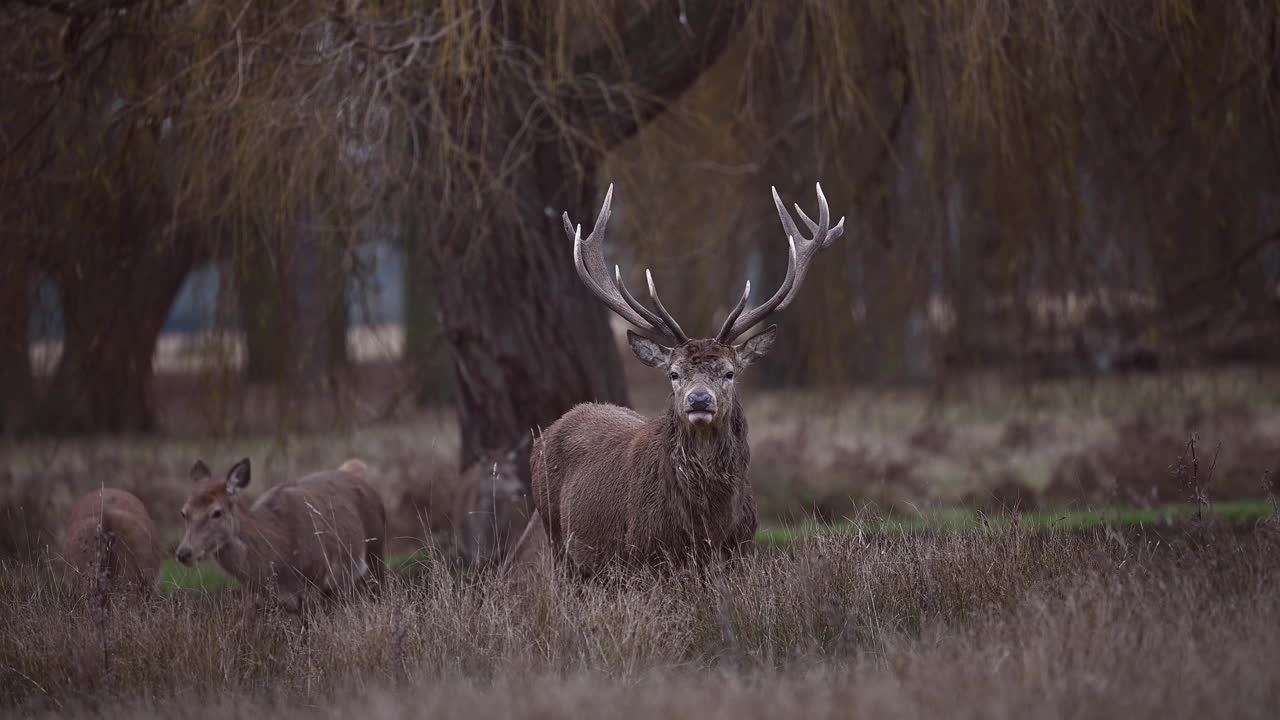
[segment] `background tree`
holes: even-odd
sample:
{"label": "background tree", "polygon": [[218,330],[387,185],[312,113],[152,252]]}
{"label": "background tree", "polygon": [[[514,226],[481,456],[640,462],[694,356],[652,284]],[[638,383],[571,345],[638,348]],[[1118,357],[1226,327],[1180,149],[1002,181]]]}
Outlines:
{"label": "background tree", "polygon": [[[1170,365],[1275,357],[1280,168],[1277,146],[1277,7],[1262,0],[1212,4],[1165,0],[1119,8],[1104,0],[1026,5],[869,2],[752,3],[721,0],[432,2],[168,4],[141,0],[128,4],[7,3],[0,7],[0,23],[17,41],[0,50],[15,109],[1,120],[0,207],[13,277],[54,278],[69,307],[65,363],[36,394],[83,406],[62,429],[145,429],[149,338],[109,332],[122,317],[158,315],[192,263],[211,257],[234,269],[252,377],[288,376],[298,395],[332,395],[344,373],[345,289],[356,244],[409,227],[415,278],[426,278],[453,361],[464,462],[515,443],[580,400],[625,400],[621,366],[604,316],[578,284],[557,218],[563,211],[588,224],[610,178],[618,180],[617,257],[671,279],[671,305],[713,328],[745,273],[764,297],[786,259],[767,191],[776,184],[788,201],[811,202],[811,183],[820,179],[851,230],[790,314],[788,336],[763,378],[776,384],[938,378],[948,370],[1001,365],[1038,373],[1121,368],[1150,357]],[[120,317],[97,306],[154,267],[155,280],[120,296]],[[414,355],[428,334],[410,307]],[[21,302],[13,302],[4,321],[21,334]],[[11,352],[6,377],[23,378],[22,362]],[[102,367],[76,358],[106,352]]]}
{"label": "background tree", "polygon": [[[539,425],[547,425],[579,401],[627,402],[616,351],[602,311],[592,301],[573,270],[570,243],[564,238],[559,215],[567,211],[576,222],[589,222],[602,197],[595,174],[609,148],[633,134],[697,79],[725,45],[739,11],[734,2],[702,2],[682,17],[677,3],[654,3],[633,18],[612,7],[600,17],[580,17],[564,4],[496,3],[476,17],[475,44],[480,77],[466,88],[430,87],[432,114],[418,122],[431,167],[466,168],[429,184],[451,202],[436,206],[433,222],[443,226],[430,244],[437,296],[455,364],[464,466],[485,450],[513,446]],[[450,88],[465,98],[461,103],[440,100]]]}

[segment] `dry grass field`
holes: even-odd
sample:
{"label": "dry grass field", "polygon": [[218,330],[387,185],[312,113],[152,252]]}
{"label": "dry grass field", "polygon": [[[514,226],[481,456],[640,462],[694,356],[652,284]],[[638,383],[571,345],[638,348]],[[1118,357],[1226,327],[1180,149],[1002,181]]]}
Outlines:
{"label": "dry grass field", "polygon": [[0,705],[23,716],[116,717],[724,717],[1273,717],[1280,698],[1280,534],[1267,524],[1244,531],[1199,523],[1175,529],[1038,530],[1012,527],[934,533],[830,534],[763,551],[731,567],[635,580],[618,586],[572,584],[552,571],[536,570],[514,578],[456,574],[434,565],[394,577],[381,599],[360,598],[319,611],[306,620],[248,610],[237,593],[175,592],[147,602],[114,597],[104,608],[61,591],[46,565],[6,561],[0,598],[7,620],[0,634]]}
{"label": "dry grass field", "polygon": [[[1280,526],[1262,479],[1280,458],[1280,378],[1267,372],[1241,370],[1204,375],[1135,377],[1011,387],[989,378],[935,390],[853,390],[822,395],[757,393],[746,401],[752,425],[753,477],[767,531],[759,552],[737,564],[610,585],[572,583],[545,566],[511,578],[459,570],[418,549],[436,549],[455,482],[456,430],[448,410],[401,412],[390,420],[315,434],[285,434],[252,427],[233,434],[201,434],[187,407],[187,424],[155,438],[30,441],[0,447],[0,608],[0,715],[87,717],[603,717],[947,716],[952,717],[1273,717],[1280,701]],[[130,489],[146,502],[173,551],[190,462],[201,456],[219,472],[246,454],[255,462],[254,496],[279,479],[363,456],[390,511],[396,569],[380,598],[359,597],[323,608],[305,620],[252,609],[238,590],[169,568],[158,598],[75,597],[61,585],[54,541],[74,496],[103,484]],[[1081,530],[1059,510],[1155,506],[1187,501],[1197,488],[1215,500],[1254,498],[1244,516],[1231,515],[1229,503],[1199,520],[1139,525],[1117,514]],[[957,526],[891,526],[879,521],[885,514],[910,520],[959,503],[991,513]],[[1198,479],[1175,467],[1193,432],[1202,461]],[[664,401],[642,380],[634,386],[637,405],[651,413]],[[181,408],[178,396],[166,398],[168,418]],[[807,534],[777,532],[807,521]],[[1043,512],[1010,516],[1013,507]]]}

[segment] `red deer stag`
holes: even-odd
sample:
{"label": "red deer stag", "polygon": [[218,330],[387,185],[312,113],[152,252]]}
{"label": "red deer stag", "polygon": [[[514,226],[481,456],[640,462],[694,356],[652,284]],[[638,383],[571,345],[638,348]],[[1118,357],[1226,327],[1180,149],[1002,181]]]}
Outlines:
{"label": "red deer stag", "polygon": [[843,234],[843,218],[831,227],[829,207],[818,185],[819,219],[816,223],[795,206],[814,236],[804,239],[774,189],[773,196],[789,245],[788,269],[780,289],[765,303],[746,311],[750,282],[715,338],[690,339],[662,304],[649,271],[645,271],[654,311],[639,303],[624,285],[619,267],[610,276],[603,252],[612,196],[611,185],[590,236],[584,241],[565,213],[564,228],[574,244],[574,261],[581,280],[600,301],[639,331],[627,330],[630,347],[643,364],[667,371],[673,391],[667,412],[649,420],[628,408],[596,403],[577,405],[536,438],[530,463],[535,507],[554,555],[589,577],[618,562],[630,565],[655,565],[726,556],[751,543],[758,524],[749,475],[748,424],[736,390],[737,373],[765,355],[774,343],[777,325],[771,325],[736,345],[736,341],[793,301],[815,256]]}
{"label": "red deer stag", "polygon": [[222,480],[213,477],[204,462],[197,460],[190,472],[192,486],[190,495],[181,512],[187,528],[175,558],[186,566],[212,555],[229,574],[259,594],[275,592],[277,601],[288,611],[301,611],[305,598],[312,589],[328,594],[353,590],[361,583],[377,588],[384,572],[385,507],[368,482],[365,464],[350,459],[337,470],[320,472],[275,486],[263,494],[249,508],[240,494],[250,481],[250,464],[247,458],[236,463]]}

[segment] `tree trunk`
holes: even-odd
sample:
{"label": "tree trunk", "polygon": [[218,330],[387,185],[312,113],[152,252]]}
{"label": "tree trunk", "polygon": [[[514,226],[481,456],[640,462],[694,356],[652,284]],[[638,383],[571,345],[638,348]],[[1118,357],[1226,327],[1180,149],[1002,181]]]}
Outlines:
{"label": "tree trunk", "polygon": [[342,260],[346,246],[340,237],[325,237],[314,224],[305,219],[294,227],[293,233],[278,255],[277,284],[273,287],[283,326],[275,341],[279,358],[275,380],[280,402],[280,422],[289,427],[304,429],[324,428],[342,420],[346,410],[342,374],[348,369],[347,338],[348,314],[346,302],[346,275],[343,271]]}
{"label": "tree trunk", "polygon": [[283,305],[280,289],[280,275],[265,246],[243,247],[241,257],[236,258],[235,278],[241,330],[244,336],[246,360],[245,373],[250,383],[276,382],[285,376],[284,368],[287,354]]}
{"label": "tree trunk", "polygon": [[243,249],[236,272],[241,327],[246,345],[246,375],[249,382],[274,385],[282,401],[280,420],[293,427],[322,426],[329,420],[329,411],[340,408],[339,375],[348,367],[347,341],[348,311],[346,300],[346,275],[341,265],[345,246],[340,238],[324,237],[315,227],[301,222],[287,241]]}
{"label": "tree trunk", "polygon": [[405,333],[403,362],[413,381],[413,391],[416,404],[422,406],[437,404],[454,399],[452,371],[444,330],[433,290],[432,265],[428,256],[429,241],[421,235],[426,229],[423,222],[415,221],[409,224],[402,246],[404,250],[403,278],[404,316],[403,324]]}
{"label": "tree trunk", "polygon": [[565,167],[556,147],[542,146],[517,181],[515,213],[488,215],[482,223],[463,218],[458,225],[468,231],[447,232],[431,245],[435,287],[453,357],[461,433],[461,467],[466,467],[489,451],[513,447],[528,434],[551,423],[577,403],[595,400],[623,404],[627,400],[618,355],[602,308],[581,283],[574,268],[571,243],[565,238],[558,211],[567,209],[573,219],[589,223],[600,200],[591,182],[571,180],[576,174]]}
{"label": "tree trunk", "polygon": [[286,313],[290,360],[288,371],[298,389],[304,392],[336,389],[337,374],[347,366],[346,333],[348,323],[345,290],[345,275],[341,270],[342,249],[336,238],[324,238],[312,222],[303,222],[298,228],[285,262],[283,287],[288,294]]}
{"label": "tree trunk", "polygon": [[[31,430],[53,434],[150,431],[156,424],[148,393],[156,344],[168,312],[196,257],[190,242],[163,240],[141,241],[128,237],[80,245],[86,256],[64,263],[55,274],[61,295],[65,323],[63,351],[49,387],[32,417]],[[136,228],[126,224],[124,232],[132,234]]]}
{"label": "tree trunk", "polygon": [[[529,111],[545,105],[544,99],[527,97],[527,78],[521,75],[500,82],[486,94],[484,118],[465,114],[454,129],[464,128],[477,166],[462,174],[478,178],[467,202],[439,200],[449,194],[428,192],[421,206],[442,206],[431,224],[436,238],[430,244],[437,299],[453,356],[461,434],[461,466],[465,468],[487,453],[512,448],[538,428],[547,426],[577,403],[589,401],[627,402],[618,354],[603,310],[578,279],[559,215],[565,211],[588,232],[603,195],[593,177],[606,148],[627,140],[683,92],[720,56],[748,3],[725,0],[695,0],[686,4],[658,3],[630,23],[618,43],[604,43],[572,60],[578,79],[562,98],[575,132],[569,135],[546,117]],[[495,24],[511,33],[509,41],[537,55],[546,45],[541,28],[526,26],[516,7],[497,4],[494,11],[506,15]],[[484,140],[496,136],[526,144],[517,152]]]}
{"label": "tree trunk", "polygon": [[22,260],[5,253],[0,256],[0,308],[0,435],[15,430],[21,414],[27,406],[33,381],[29,350],[30,330],[29,325],[32,308],[31,270]]}

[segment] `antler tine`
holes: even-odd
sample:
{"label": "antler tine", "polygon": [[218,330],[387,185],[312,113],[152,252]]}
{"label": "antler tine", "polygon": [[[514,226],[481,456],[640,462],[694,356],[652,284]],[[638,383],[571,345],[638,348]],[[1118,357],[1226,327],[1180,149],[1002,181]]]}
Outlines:
{"label": "antler tine", "polygon": [[796,206],[797,212],[813,234],[812,238],[807,239],[800,234],[791,215],[783,205],[775,186],[772,190],[773,199],[789,243],[789,253],[787,274],[780,288],[769,300],[735,319],[727,333],[722,329],[723,342],[731,342],[775,312],[786,308],[793,300],[806,275],[814,256],[843,234],[843,216],[834,228],[830,226],[830,209],[819,182],[816,187],[819,204],[819,219],[816,223]]}
{"label": "antler tine", "polygon": [[611,279],[604,256],[603,247],[610,215],[613,187],[611,183],[590,236],[584,241],[581,236],[581,226],[574,227],[567,212],[562,215],[566,234],[573,238],[575,268],[581,280],[593,294],[611,310],[643,333],[663,341],[675,340],[675,333],[665,326],[664,320],[639,304],[629,293],[621,281],[620,271],[615,265],[615,277]]}
{"label": "antler tine", "polygon": [[666,309],[660,299],[650,270],[646,269],[645,274],[651,298],[662,320],[678,342],[683,343],[688,341],[688,337],[673,317]]}
{"label": "antler tine", "polygon": [[815,235],[823,234],[826,238],[823,244],[823,250],[843,234],[845,218],[842,216],[835,226],[825,230],[820,229],[829,225],[829,208],[825,196],[822,191],[820,183],[815,183],[820,205],[820,224],[812,221],[797,203],[793,204],[794,208],[804,222]]}
{"label": "antler tine", "polygon": [[663,320],[650,310],[642,305],[629,291],[623,282],[619,266],[615,265],[615,269],[614,282],[624,300],[634,311],[646,320],[649,325],[656,328],[662,326]]}
{"label": "antler tine", "polygon": [[[611,206],[613,185],[610,184],[590,235],[586,240],[585,264],[590,280],[589,285],[599,294],[611,295],[606,286],[609,276],[609,270],[603,254],[603,249],[608,223],[611,217]],[[569,225],[568,214],[564,213],[564,218],[567,230]],[[575,249],[580,245],[581,241],[575,241]],[[582,274],[581,267],[578,274]]]}
{"label": "antler tine", "polygon": [[751,286],[750,280],[748,280],[741,298],[737,304],[727,317],[716,337],[717,342],[724,343],[729,343],[729,333],[733,325],[744,309],[750,294]]}

